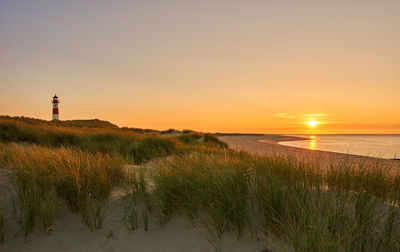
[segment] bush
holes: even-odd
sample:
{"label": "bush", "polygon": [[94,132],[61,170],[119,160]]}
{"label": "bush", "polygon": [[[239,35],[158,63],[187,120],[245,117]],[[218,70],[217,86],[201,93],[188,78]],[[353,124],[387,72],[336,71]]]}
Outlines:
{"label": "bush", "polygon": [[217,145],[222,148],[228,148],[228,145],[225,143],[221,141],[216,137],[210,134],[205,134],[204,137],[203,141],[206,143],[212,143]]}
{"label": "bush", "polygon": [[183,134],[176,137],[178,140],[184,143],[189,144],[194,144],[199,142],[199,141],[202,137],[203,136],[197,133],[192,133],[190,134]]}
{"label": "bush", "polygon": [[132,144],[128,149],[128,155],[134,159],[135,163],[140,164],[150,160],[157,157],[164,157],[172,154],[176,152],[178,148],[176,142],[172,138],[152,137],[147,137],[136,143]]}

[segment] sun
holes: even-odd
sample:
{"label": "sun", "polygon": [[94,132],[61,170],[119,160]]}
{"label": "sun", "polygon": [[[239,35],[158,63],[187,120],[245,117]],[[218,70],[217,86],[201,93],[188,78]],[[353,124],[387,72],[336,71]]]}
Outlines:
{"label": "sun", "polygon": [[307,124],[311,127],[314,127],[320,123],[320,122],[314,120],[316,119],[312,118],[310,120],[305,122]]}

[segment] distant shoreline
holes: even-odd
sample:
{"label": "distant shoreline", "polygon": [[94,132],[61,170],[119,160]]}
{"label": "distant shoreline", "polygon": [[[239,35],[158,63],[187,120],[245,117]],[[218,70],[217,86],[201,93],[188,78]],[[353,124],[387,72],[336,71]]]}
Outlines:
{"label": "distant shoreline", "polygon": [[227,135],[225,136],[219,136],[220,140],[228,144],[229,147],[236,150],[241,150],[257,154],[277,155],[286,156],[293,156],[301,160],[311,160],[326,164],[345,161],[350,161],[356,163],[361,162],[380,163],[386,166],[386,165],[392,168],[400,168],[400,161],[393,159],[386,159],[350,154],[318,150],[311,150],[302,148],[283,145],[278,143],[284,141],[309,140],[300,137],[280,135]]}
{"label": "distant shoreline", "polygon": [[253,136],[264,137],[268,139],[269,140],[276,142],[276,143],[286,141],[292,141],[305,140],[309,140],[312,138],[305,137],[301,137],[288,135],[278,134],[267,134],[249,133],[216,133],[213,135],[221,137],[228,136]]}

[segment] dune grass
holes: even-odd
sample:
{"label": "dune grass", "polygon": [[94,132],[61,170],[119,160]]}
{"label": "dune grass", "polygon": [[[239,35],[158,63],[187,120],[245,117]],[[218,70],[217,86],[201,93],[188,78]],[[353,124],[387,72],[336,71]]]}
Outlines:
{"label": "dune grass", "polygon": [[[49,122],[40,120],[19,118],[0,117],[0,143],[8,143],[12,142],[28,144],[34,144],[45,147],[70,147],[75,148],[92,153],[102,153],[112,155],[117,154],[122,156],[126,159],[137,164],[143,163],[155,158],[192,151],[197,148],[201,149],[208,148],[224,148],[223,144],[216,138],[206,135],[204,137],[204,142],[199,141],[203,134],[193,132],[186,134],[175,136],[162,135],[162,134],[152,130],[143,130],[124,128],[112,127],[103,122],[108,127],[84,127],[70,126],[78,124],[63,121],[55,122]],[[83,125],[87,126],[88,122],[84,121]]]}
{"label": "dune grass", "polygon": [[198,142],[202,137],[202,134],[196,133],[192,132],[194,133],[187,133],[177,136],[177,139],[182,142],[185,143],[190,144],[194,144]]}
{"label": "dune grass", "polygon": [[[176,214],[185,214],[194,224],[199,221],[212,235],[216,250],[221,250],[221,241],[226,234],[250,234],[255,237],[268,236],[280,241],[275,250],[304,251],[400,251],[400,174],[378,164],[364,163],[352,163],[348,160],[325,167],[315,161],[270,155],[263,156],[229,150],[216,136],[186,130],[183,134],[175,136],[162,135],[154,132],[114,128],[83,128],[46,124],[36,125],[16,120],[0,119],[0,166],[12,169],[12,182],[18,195],[17,216],[26,237],[37,226],[46,234],[50,232],[59,207],[65,205],[75,212],[79,212],[85,225],[92,230],[103,227],[104,205],[114,185],[124,183],[127,192],[123,198],[124,216],[120,217],[130,231],[142,226],[147,231],[149,227],[149,220],[154,217],[160,225],[164,225]],[[148,162],[152,169],[145,174],[143,170],[125,174],[122,165],[126,163],[143,164]],[[6,216],[0,207],[0,240],[4,238]],[[12,144],[8,142],[24,142],[24,144]]]}
{"label": "dune grass", "polygon": [[127,175],[126,180],[126,193],[123,198],[124,208],[124,215],[123,220],[128,229],[133,231],[139,227],[140,222],[142,222],[144,230],[147,231],[149,227],[149,218],[154,206],[149,188],[145,180],[144,172],[133,171]]}
{"label": "dune grass", "polygon": [[99,228],[101,225],[101,205],[97,202],[103,202],[107,199],[110,192],[114,185],[122,180],[123,173],[122,168],[122,161],[121,157],[116,155],[112,156],[107,154],[94,154],[85,152],[75,148],[61,148],[51,149],[35,146],[22,147],[15,145],[11,145],[8,150],[11,154],[9,161],[13,171],[12,182],[16,189],[20,201],[19,214],[25,236],[32,232],[36,224],[40,223],[42,227],[42,231],[46,233],[51,230],[56,212],[60,202],[64,202],[69,206],[72,211],[80,211],[85,224],[91,228],[94,227]]}
{"label": "dune grass", "polygon": [[128,156],[131,157],[136,164],[140,164],[155,158],[160,157],[164,157],[181,151],[185,148],[177,142],[174,138],[170,137],[165,137],[149,136],[151,137],[146,137],[137,142],[130,145],[126,151]]}
{"label": "dune grass", "polygon": [[224,149],[227,149],[228,147],[229,146],[225,143],[219,140],[216,136],[209,134],[205,134],[203,140],[206,143],[211,143],[215,144]]}
{"label": "dune grass", "polygon": [[[184,213],[191,219],[201,218],[218,242],[225,234],[235,232],[240,236],[245,230],[257,236],[261,233],[283,241],[293,251],[398,251],[400,244],[399,212],[396,195],[399,188],[390,186],[396,184],[399,178],[395,175],[381,176],[376,167],[358,166],[351,167],[353,176],[345,176],[346,182],[359,185],[346,190],[333,183],[332,177],[341,176],[341,169],[350,169],[342,164],[327,172],[320,168],[317,164],[300,162],[292,158],[272,156],[254,156],[246,153],[229,151],[221,154],[197,153],[186,154],[167,161],[159,161],[153,174],[154,186],[151,191],[154,201],[160,201],[158,210],[167,222],[175,213]],[[379,190],[375,190],[383,181],[388,185]]]}
{"label": "dune grass", "polygon": [[[149,155],[153,169],[146,180],[144,172],[135,172],[125,175],[122,171],[122,155],[95,154],[78,149],[61,147],[53,149],[35,146],[2,145],[1,163],[10,163],[14,172],[13,180],[20,202],[19,215],[25,236],[29,234],[38,223],[45,234],[50,231],[60,202],[65,202],[74,211],[79,211],[86,226],[92,229],[101,228],[104,215],[103,206],[113,186],[124,180],[127,188],[126,194],[123,198],[124,212],[123,221],[130,231],[142,226],[148,231],[150,218],[155,218],[163,226],[176,214],[185,214],[194,222],[199,219],[213,236],[216,249],[220,251],[222,238],[227,234],[238,234],[249,233],[257,237],[267,235],[283,242],[286,247],[277,247],[278,250],[313,251],[398,251],[400,247],[400,214],[398,206],[399,175],[387,171],[382,167],[359,164],[340,163],[323,170],[318,163],[300,161],[290,157],[252,155],[244,152],[207,148],[176,154],[167,159],[153,159],[153,154]],[[166,143],[153,139],[146,140],[148,151],[172,153],[176,150],[170,142]],[[173,144],[179,144],[180,140],[174,139]]]}

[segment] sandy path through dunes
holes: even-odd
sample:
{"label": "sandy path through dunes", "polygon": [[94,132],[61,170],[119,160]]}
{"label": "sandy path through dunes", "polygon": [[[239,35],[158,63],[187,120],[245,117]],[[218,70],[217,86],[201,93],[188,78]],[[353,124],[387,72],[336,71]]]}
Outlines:
{"label": "sandy path through dunes", "polygon": [[[20,225],[8,210],[6,234],[4,243],[0,245],[0,251],[16,252],[21,251],[49,252],[58,251],[80,251],[84,252],[107,251],[186,251],[216,251],[209,241],[211,237],[204,226],[199,223],[195,226],[184,216],[175,216],[161,228],[154,219],[150,219],[149,230],[145,232],[142,224],[135,231],[129,231],[123,222],[124,211],[122,199],[124,192],[123,188],[116,188],[111,194],[105,208],[105,216],[102,229],[93,231],[85,227],[79,214],[72,213],[67,206],[61,205],[54,224],[54,230],[47,235],[43,234],[37,227],[29,236],[26,243],[23,235],[20,231]],[[245,235],[238,241],[236,233],[224,238],[222,247],[224,251],[250,251],[259,252],[265,248],[266,241],[260,241]],[[6,206],[9,211],[13,207],[9,204],[10,196],[13,191],[9,178],[10,172],[5,169],[0,169],[0,197],[6,200]],[[143,167],[130,166],[125,169],[143,169]]]}

